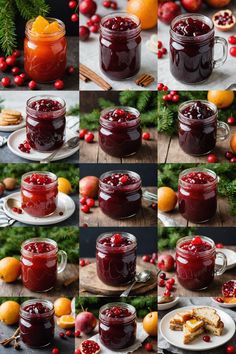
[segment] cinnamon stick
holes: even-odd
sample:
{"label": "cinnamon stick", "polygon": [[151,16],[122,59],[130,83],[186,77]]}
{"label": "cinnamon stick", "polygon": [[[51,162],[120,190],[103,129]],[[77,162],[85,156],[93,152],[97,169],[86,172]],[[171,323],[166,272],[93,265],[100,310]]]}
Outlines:
{"label": "cinnamon stick", "polygon": [[1,345],[5,346],[9,345],[12,341],[16,339],[16,338],[19,334],[20,332],[20,328],[18,327],[17,329],[11,337],[5,339],[0,342]]}
{"label": "cinnamon stick", "polygon": [[135,82],[136,84],[140,86],[145,87],[149,85],[154,81],[154,77],[148,74],[142,74]]}
{"label": "cinnamon stick", "polygon": [[101,77],[92,70],[88,68],[88,67],[83,64],[79,64],[79,68],[80,74],[81,74],[89,79],[95,83],[104,90],[107,91],[112,89],[111,85],[108,83]]}
{"label": "cinnamon stick", "polygon": [[137,85],[141,85],[139,84],[144,81],[144,80],[148,78],[148,74],[142,74],[144,75],[140,75],[142,76],[138,78],[135,82]]}
{"label": "cinnamon stick", "polygon": [[141,83],[141,86],[146,87],[150,85],[154,80],[154,78],[153,77],[149,77],[148,79]]}
{"label": "cinnamon stick", "polygon": [[80,72],[79,76],[82,81],[87,82],[89,81],[89,78],[88,78],[82,74]]}

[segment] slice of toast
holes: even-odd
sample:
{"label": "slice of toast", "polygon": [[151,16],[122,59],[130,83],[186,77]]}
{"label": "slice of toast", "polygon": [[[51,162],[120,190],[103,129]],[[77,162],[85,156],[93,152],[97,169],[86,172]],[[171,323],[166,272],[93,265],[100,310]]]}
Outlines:
{"label": "slice of toast", "polygon": [[218,327],[215,327],[206,323],[205,325],[205,329],[213,335],[217,336],[221,336],[224,328],[224,324],[221,320],[220,323]]}
{"label": "slice of toast", "polygon": [[182,331],[183,329],[183,324],[178,323],[174,323],[176,322],[172,319],[171,321],[170,319],[170,329],[174,331]]}
{"label": "slice of toast", "polygon": [[190,311],[177,312],[174,316],[173,319],[175,323],[179,323],[182,324],[189,320],[193,317],[193,313],[191,309]]}
{"label": "slice of toast", "polygon": [[204,328],[203,326],[195,331],[196,332],[190,332],[186,324],[184,324],[183,327],[183,332],[184,336],[183,339],[183,343],[186,344],[190,343],[198,337],[204,332]]}
{"label": "slice of toast", "polygon": [[191,319],[186,322],[186,327],[188,328],[189,332],[193,333],[197,331],[199,329],[203,327],[204,327],[204,321],[195,319]]}
{"label": "slice of toast", "polygon": [[220,317],[214,309],[207,307],[200,307],[198,308],[193,308],[193,313],[194,317],[205,322],[205,324],[209,324],[211,326],[215,327],[219,327],[220,321],[221,321]]}

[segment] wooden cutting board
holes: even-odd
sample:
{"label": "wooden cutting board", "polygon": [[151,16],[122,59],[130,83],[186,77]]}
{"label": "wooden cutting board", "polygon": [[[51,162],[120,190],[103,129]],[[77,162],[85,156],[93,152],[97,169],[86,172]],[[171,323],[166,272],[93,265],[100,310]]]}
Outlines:
{"label": "wooden cutting board", "polygon": [[[96,263],[92,263],[80,269],[80,292],[87,291],[95,294],[104,295],[111,295],[116,296],[121,294],[129,285],[129,284],[113,287],[115,286],[110,286],[105,284],[98,278],[96,270]],[[157,280],[154,272],[152,272],[153,275],[150,280],[146,283],[136,283],[133,288],[130,294],[135,295],[139,294],[143,294],[154,289],[157,285]],[[138,272],[145,270],[142,266],[137,265],[136,271]]]}

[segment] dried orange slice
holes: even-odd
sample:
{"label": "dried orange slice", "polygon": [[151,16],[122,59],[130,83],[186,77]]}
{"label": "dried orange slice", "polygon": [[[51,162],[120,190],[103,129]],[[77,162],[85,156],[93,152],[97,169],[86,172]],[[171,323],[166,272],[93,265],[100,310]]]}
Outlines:
{"label": "dried orange slice", "polygon": [[30,29],[34,32],[39,33],[44,33],[45,28],[49,25],[49,23],[44,17],[40,16],[38,16],[35,20],[32,25],[32,29]]}
{"label": "dried orange slice", "polygon": [[60,317],[57,320],[57,324],[60,328],[65,329],[73,328],[75,325],[75,318],[71,315],[64,315]]}
{"label": "dried orange slice", "polygon": [[44,28],[44,33],[49,33],[47,34],[59,32],[60,30],[60,26],[58,22],[56,21],[54,21],[48,25]]}

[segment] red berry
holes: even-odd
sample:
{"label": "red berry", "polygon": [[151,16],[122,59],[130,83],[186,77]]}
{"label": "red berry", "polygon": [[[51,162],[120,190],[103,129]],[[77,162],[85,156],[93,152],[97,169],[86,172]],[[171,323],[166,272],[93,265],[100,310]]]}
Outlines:
{"label": "red berry", "polygon": [[75,348],[75,353],[73,354],[81,354],[81,352],[79,348],[77,348],[76,350]]}
{"label": "red berry", "polygon": [[87,198],[88,197],[84,196],[80,199],[80,204],[83,205],[85,205],[87,200]]}
{"label": "red berry", "polygon": [[172,102],[176,103],[179,102],[180,96],[178,95],[173,95],[172,98]]}
{"label": "red berry", "polygon": [[78,4],[77,1],[69,1],[69,5],[68,3],[69,8],[74,9],[76,8]]}
{"label": "red berry", "polygon": [[84,206],[80,209],[85,213],[89,213],[90,211],[90,207],[86,204],[87,205],[82,205]]}
{"label": "red berry", "polygon": [[60,338],[65,338],[65,333],[64,332],[60,332],[59,335]]}
{"label": "red berry", "polygon": [[21,56],[21,54],[20,50],[15,50],[14,52],[13,50],[12,56],[14,56],[16,58]]}
{"label": "red berry", "polygon": [[232,36],[234,35],[230,36],[229,35],[228,42],[233,45],[234,44],[236,44],[236,36]]}
{"label": "red berry", "polygon": [[222,298],[218,297],[219,298],[215,298],[216,301],[220,303],[224,303],[224,300]]}
{"label": "red berry", "polygon": [[52,350],[52,354],[59,354],[59,349],[57,348],[53,348]]}
{"label": "red berry", "polygon": [[0,69],[3,73],[4,72],[8,69],[8,66],[6,62],[5,61],[1,61],[0,64]]}
{"label": "red berry", "polygon": [[79,137],[80,139],[84,139],[85,135],[89,132],[85,129],[81,129],[79,133]]}
{"label": "red berry", "polygon": [[14,66],[16,61],[16,57],[12,56],[8,56],[6,59],[6,61],[7,65],[12,66]]}
{"label": "red berry", "polygon": [[152,343],[145,343],[144,347],[145,349],[145,350],[149,351],[153,351],[153,347]]}
{"label": "red berry", "polygon": [[80,330],[76,330],[75,333],[75,337],[79,337],[81,333]]}
{"label": "red berry", "polygon": [[96,14],[92,16],[90,20],[91,22],[92,20],[92,24],[99,24],[101,20],[101,16],[97,14]]}
{"label": "red berry", "polygon": [[151,264],[156,264],[156,263],[155,259],[151,258],[150,261]]}
{"label": "red berry", "polygon": [[236,46],[234,46],[230,48],[230,54],[231,56],[236,57]]}
{"label": "red berry", "polygon": [[229,160],[231,160],[234,156],[232,152],[231,151],[227,151],[225,154],[225,158]]}
{"label": "red berry", "polygon": [[173,284],[171,284],[167,282],[166,283],[166,289],[170,290],[170,292],[173,288]]}
{"label": "red berry", "polygon": [[208,163],[217,163],[218,161],[218,159],[216,155],[214,154],[209,154],[207,158]]}
{"label": "red berry", "polygon": [[94,207],[95,203],[95,202],[93,198],[89,198],[86,200],[86,204],[90,207]]}
{"label": "red berry", "polygon": [[192,244],[195,245],[201,245],[202,243],[203,242],[201,237],[199,236],[195,236],[191,241]]}
{"label": "red berry", "polygon": [[166,278],[166,274],[163,272],[161,272],[159,276],[160,278],[165,280]]}
{"label": "red berry", "polygon": [[161,50],[158,50],[157,57],[158,55],[158,59],[161,59],[163,56],[163,54]]}
{"label": "red berry", "polygon": [[114,10],[116,10],[118,7],[116,2],[114,1],[112,1],[110,7]]}
{"label": "red berry", "polygon": [[94,134],[91,132],[89,132],[85,134],[84,139],[87,143],[89,143],[93,142],[94,138]]}
{"label": "red berry", "polygon": [[158,41],[158,45],[157,43],[158,49],[161,49],[163,45],[161,41]]}
{"label": "red berry", "polygon": [[151,137],[149,132],[143,132],[142,137],[144,140],[150,140],[150,136]]}
{"label": "red berry", "polygon": [[163,91],[168,91],[168,88],[165,84],[163,87]]}
{"label": "red berry", "polygon": [[37,87],[37,83],[33,80],[32,80],[28,83],[28,87],[32,90],[36,89]]}
{"label": "red berry", "polygon": [[216,246],[216,248],[224,248],[224,245],[221,243],[217,243]]}
{"label": "red berry", "polygon": [[0,62],[5,62],[5,57],[1,56],[0,58]]}
{"label": "red berry", "polygon": [[162,98],[163,100],[167,102],[168,100],[169,102],[169,95],[164,95]]}
{"label": "red berry", "polygon": [[75,71],[75,69],[73,65],[72,65],[68,67],[67,68],[66,70],[68,75],[72,75]]}
{"label": "red berry", "polygon": [[20,68],[16,66],[12,68],[11,71],[14,76],[19,74],[20,70]]}
{"label": "red berry", "polygon": [[165,280],[164,279],[160,279],[158,284],[160,287],[164,287],[165,285]]}
{"label": "red berry", "polygon": [[105,1],[104,0],[103,5],[105,8],[110,8],[111,6],[111,1]]}
{"label": "red berry", "polygon": [[92,33],[98,33],[99,29],[99,25],[95,24],[91,26],[90,29]]}
{"label": "red berry", "polygon": [[230,159],[230,163],[236,163],[236,157],[234,157]]}
{"label": "red berry", "polygon": [[86,263],[84,259],[81,259],[80,262],[80,266],[83,267],[87,264]]}
{"label": "red berry", "polygon": [[5,87],[9,87],[11,82],[10,78],[8,77],[3,77],[1,80],[2,86]]}
{"label": "red berry", "polygon": [[90,29],[88,27],[84,26],[80,26],[79,29],[79,39],[83,41],[85,41],[89,38],[90,34]]}
{"label": "red berry", "polygon": [[158,91],[162,91],[164,86],[163,83],[158,83],[157,87]]}
{"label": "red berry", "polygon": [[203,337],[203,341],[208,342],[210,342],[211,339],[210,336],[206,335],[204,336]]}
{"label": "red berry", "polygon": [[235,353],[235,346],[231,345],[228,345],[226,349],[226,352],[227,354],[231,354]]}
{"label": "red berry", "polygon": [[66,333],[67,338],[68,337],[72,337],[73,333],[71,330],[67,330]]}
{"label": "red berry", "polygon": [[227,123],[230,125],[234,125],[235,123],[235,118],[232,116],[231,116],[227,119]]}
{"label": "red berry", "polygon": [[89,28],[90,27],[93,25],[93,21],[91,19],[87,21],[86,24]]}
{"label": "red berry", "polygon": [[22,86],[24,82],[23,78],[20,76],[18,75],[14,77],[14,83],[18,86]]}
{"label": "red berry", "polygon": [[171,292],[167,289],[166,291],[165,289],[164,296],[170,297],[171,296]]}
{"label": "red berry", "polygon": [[166,55],[167,53],[167,49],[163,47],[161,50],[163,55]]}
{"label": "red berry", "polygon": [[120,177],[120,181],[123,185],[124,184],[128,181],[128,176],[126,175],[122,175],[124,176]]}
{"label": "red berry", "polygon": [[170,96],[171,95],[173,96],[177,94],[177,91],[173,90],[171,90],[170,92]]}
{"label": "red berry", "polygon": [[56,80],[54,84],[54,87],[58,90],[62,90],[64,87],[64,81],[62,80]]}
{"label": "red berry", "polygon": [[77,13],[75,13],[71,15],[71,21],[74,22],[78,22],[79,21],[79,17]]}
{"label": "red berry", "polygon": [[21,73],[19,76],[25,81],[27,78],[27,74],[25,73]]}
{"label": "red berry", "polygon": [[142,258],[143,261],[146,262],[150,262],[151,257],[148,255],[144,255]]}

